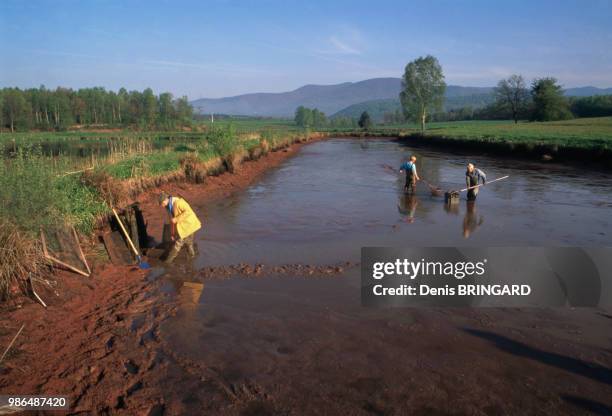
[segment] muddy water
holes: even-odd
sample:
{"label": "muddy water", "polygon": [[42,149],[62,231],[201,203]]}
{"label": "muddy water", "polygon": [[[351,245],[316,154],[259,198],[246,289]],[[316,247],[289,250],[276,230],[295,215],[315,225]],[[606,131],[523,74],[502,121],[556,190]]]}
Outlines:
{"label": "muddy water", "polygon": [[358,260],[360,247],[411,245],[423,246],[456,245],[609,245],[612,241],[612,223],[608,220],[612,201],[612,175],[569,167],[481,157],[473,159],[487,173],[489,180],[509,174],[510,179],[488,186],[482,190],[475,205],[465,203],[465,192],[461,202],[449,210],[443,202],[443,197],[433,197],[424,183],[420,183],[416,197],[408,198],[402,193],[404,176],[384,169],[383,164],[398,167],[408,155],[417,154],[421,177],[446,189],[465,188],[464,175],[467,156],[410,148],[391,141],[371,140],[365,148],[362,141],[338,139],[308,145],[296,156],[243,193],[209,206],[204,211],[206,227],[200,242],[201,254],[196,266],[246,262],[281,263],[308,262],[325,263],[340,260]]}
{"label": "muddy water", "polygon": [[[208,409],[236,414],[321,414],[375,414],[517,413],[542,406],[557,414],[572,414],[576,411],[566,394],[610,407],[612,375],[608,369],[603,382],[595,373],[577,376],[574,366],[612,368],[612,346],[609,339],[610,314],[589,310],[380,310],[360,307],[358,266],[334,276],[265,276],[191,282],[196,274],[179,267],[166,273],[167,288],[178,296],[178,314],[162,326],[159,336],[175,362],[168,400],[180,400],[183,411],[197,411],[207,404]],[[491,179],[509,174],[511,179],[483,188],[475,205],[467,205],[464,193],[460,204],[450,210],[421,183],[414,199],[403,196],[403,177],[386,169],[382,165],[397,166],[413,152],[419,157],[420,176],[447,189],[463,187],[466,156],[406,147],[391,141],[337,139],[305,146],[300,153],[244,192],[204,207],[205,228],[199,239],[200,254],[190,269],[240,263],[284,264],[299,263],[330,264],[358,260],[361,246],[445,245],[611,245],[612,226],[608,218],[612,204],[612,176],[570,167],[481,157],[475,160]]]}

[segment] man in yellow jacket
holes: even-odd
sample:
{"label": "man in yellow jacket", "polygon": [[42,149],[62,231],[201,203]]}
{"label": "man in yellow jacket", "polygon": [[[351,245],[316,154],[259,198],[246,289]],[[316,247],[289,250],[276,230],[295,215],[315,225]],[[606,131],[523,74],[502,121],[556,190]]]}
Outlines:
{"label": "man in yellow jacket", "polygon": [[160,205],[168,210],[171,220],[172,226],[172,230],[177,232],[178,238],[172,232],[174,243],[165,261],[166,264],[170,264],[176,257],[185,244],[191,257],[195,256],[194,240],[195,234],[201,227],[200,221],[188,203],[182,198],[169,195],[165,193],[161,193],[159,199]]}

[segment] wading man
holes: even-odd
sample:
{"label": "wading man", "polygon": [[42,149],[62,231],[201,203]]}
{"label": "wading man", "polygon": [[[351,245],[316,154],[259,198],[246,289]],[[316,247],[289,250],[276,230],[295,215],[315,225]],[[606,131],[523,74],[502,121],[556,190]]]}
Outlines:
{"label": "wading man", "polygon": [[[471,188],[477,186],[481,181],[484,186],[486,183],[486,174],[481,170],[475,167],[474,163],[468,163],[466,173],[466,184],[468,188]],[[472,201],[476,200],[479,188],[468,189],[467,195],[468,201]]]}
{"label": "wading man", "polygon": [[400,172],[405,171],[406,175],[406,182],[404,187],[404,191],[410,193],[414,193],[416,186],[416,181],[420,180],[420,179],[417,173],[416,164],[417,159],[415,155],[411,155],[409,160],[404,162],[399,169]]}
{"label": "wading man", "polygon": [[[171,219],[173,244],[165,261],[166,265],[172,263],[184,245],[186,245],[190,256],[194,258],[195,254],[194,240],[195,234],[201,227],[201,223],[188,203],[183,198],[171,196],[165,193],[161,193],[159,198],[160,206],[166,208]],[[178,239],[174,233],[174,229],[178,235]]]}

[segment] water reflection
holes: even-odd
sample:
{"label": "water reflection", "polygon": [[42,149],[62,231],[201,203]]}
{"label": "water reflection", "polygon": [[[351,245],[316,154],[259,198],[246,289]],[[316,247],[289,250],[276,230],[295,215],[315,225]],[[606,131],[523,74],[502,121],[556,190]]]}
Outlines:
{"label": "water reflection", "polygon": [[199,303],[204,287],[204,283],[191,282],[185,281],[179,290],[179,296],[182,302],[182,306],[189,309],[195,309]]}
{"label": "water reflection", "polygon": [[185,281],[171,278],[165,283],[171,287],[164,290],[175,294],[178,308],[178,314],[183,317],[188,317],[194,315],[199,309],[200,301],[204,287],[204,283]]}
{"label": "water reflection", "polygon": [[460,211],[460,204],[458,203],[447,203],[446,201],[443,205],[444,209],[448,214],[456,216],[459,215]]}
{"label": "water reflection", "polygon": [[466,212],[463,221],[463,236],[465,239],[469,238],[471,234],[475,232],[483,223],[484,219],[483,215],[479,215],[475,201],[466,201]]}
{"label": "water reflection", "polygon": [[398,206],[397,204],[398,211],[406,220],[409,224],[414,222],[415,218],[416,209],[419,203],[419,201],[415,194],[410,193],[408,194],[403,194],[400,196]]}

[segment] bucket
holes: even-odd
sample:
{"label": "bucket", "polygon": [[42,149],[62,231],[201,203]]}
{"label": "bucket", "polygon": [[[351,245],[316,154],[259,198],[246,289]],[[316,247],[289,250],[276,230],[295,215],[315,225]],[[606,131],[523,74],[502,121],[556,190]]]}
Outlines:
{"label": "bucket", "polygon": [[450,191],[445,193],[445,203],[448,204],[454,204],[459,203],[460,199],[460,197],[459,192],[455,191]]}

